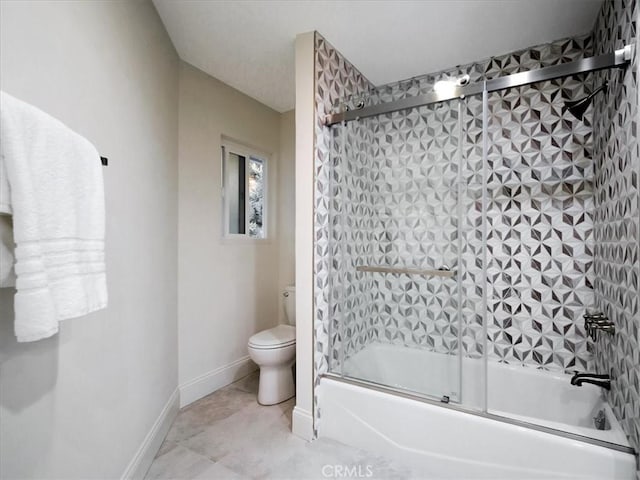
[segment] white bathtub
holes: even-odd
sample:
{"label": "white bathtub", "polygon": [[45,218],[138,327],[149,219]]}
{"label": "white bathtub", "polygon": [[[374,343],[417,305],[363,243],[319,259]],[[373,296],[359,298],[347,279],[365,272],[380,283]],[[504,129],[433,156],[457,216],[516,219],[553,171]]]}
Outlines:
{"label": "white bathtub", "polygon": [[[333,438],[348,444],[395,456],[424,470],[436,478],[555,479],[559,478],[590,479],[634,479],[635,457],[630,453],[543,431],[495,419],[501,416],[628,447],[626,438],[608,405],[604,402],[599,388],[591,385],[576,388],[569,383],[570,376],[488,362],[488,411],[494,418],[470,414],[455,408],[456,404],[481,408],[483,404],[483,364],[481,360],[463,359],[462,376],[458,376],[460,360],[452,356],[386,344],[372,344],[347,360],[344,367],[344,375],[419,393],[449,394],[451,401],[448,408],[326,378],[322,378],[318,391],[320,413],[319,436]],[[596,431],[592,419],[600,409],[605,411],[610,429]]]}

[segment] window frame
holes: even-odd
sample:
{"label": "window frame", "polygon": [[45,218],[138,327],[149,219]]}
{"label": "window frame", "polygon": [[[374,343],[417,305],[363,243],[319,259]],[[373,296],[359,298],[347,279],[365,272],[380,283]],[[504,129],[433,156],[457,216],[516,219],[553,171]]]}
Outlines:
{"label": "window frame", "polygon": [[[269,241],[270,230],[268,227],[269,217],[269,171],[270,155],[257,149],[228,139],[223,137],[221,143],[221,167],[222,215],[222,239],[227,240],[243,242],[252,242],[265,243]],[[231,153],[245,158],[245,173],[244,177],[245,187],[245,233],[230,233],[229,228],[231,198],[227,193],[227,184],[226,169],[229,153]],[[261,161],[263,166],[263,186],[262,237],[256,237],[250,236],[249,231],[250,210],[251,206],[249,199],[249,186],[250,172],[249,163],[252,158]]]}

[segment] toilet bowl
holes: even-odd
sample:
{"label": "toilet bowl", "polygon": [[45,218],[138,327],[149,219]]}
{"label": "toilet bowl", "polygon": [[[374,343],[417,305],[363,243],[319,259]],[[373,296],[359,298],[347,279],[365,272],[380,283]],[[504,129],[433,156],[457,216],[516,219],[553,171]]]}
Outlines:
{"label": "toilet bowl", "polygon": [[258,402],[263,405],[272,405],[285,401],[295,395],[292,367],[295,361],[295,350],[296,346],[295,331],[295,287],[287,287],[283,294],[285,306],[285,315],[289,324],[282,324],[255,334],[249,339],[248,350],[250,358],[258,365],[260,370],[258,394]]}

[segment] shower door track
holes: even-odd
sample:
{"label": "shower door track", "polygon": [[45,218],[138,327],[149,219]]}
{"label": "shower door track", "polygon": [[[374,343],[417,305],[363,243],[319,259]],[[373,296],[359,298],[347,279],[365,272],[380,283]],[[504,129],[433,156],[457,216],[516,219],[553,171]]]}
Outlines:
{"label": "shower door track", "polygon": [[533,83],[584,73],[616,67],[623,67],[630,62],[634,53],[633,45],[628,45],[611,53],[595,56],[551,66],[512,74],[463,86],[456,87],[451,92],[441,93],[435,92],[361,108],[325,116],[325,125],[329,126],[340,123],[427,105],[478,94],[485,92],[493,92],[509,88],[527,85]]}
{"label": "shower door track", "polygon": [[626,453],[635,455],[635,450],[631,447],[617,444],[585,436],[511,418],[493,414],[488,412],[475,410],[467,408],[457,405],[443,402],[428,396],[404,391],[373,382],[362,380],[347,378],[337,374],[328,372],[320,376],[336,381],[352,385],[366,388],[380,392],[413,400],[461,412],[467,414],[489,419],[546,433],[607,448]]}

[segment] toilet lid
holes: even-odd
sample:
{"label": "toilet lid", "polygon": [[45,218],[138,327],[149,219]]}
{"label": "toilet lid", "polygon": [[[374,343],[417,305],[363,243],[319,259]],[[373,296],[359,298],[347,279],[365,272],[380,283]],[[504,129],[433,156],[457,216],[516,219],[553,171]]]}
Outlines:
{"label": "toilet lid", "polygon": [[253,347],[262,348],[271,348],[287,346],[295,343],[295,327],[288,325],[278,325],[277,327],[262,331],[252,336],[249,340],[249,345]]}

